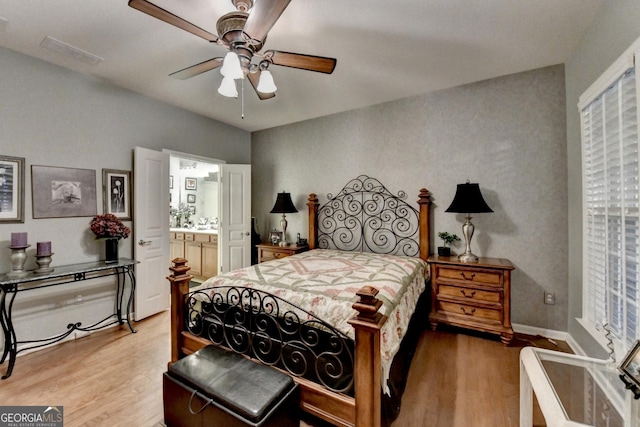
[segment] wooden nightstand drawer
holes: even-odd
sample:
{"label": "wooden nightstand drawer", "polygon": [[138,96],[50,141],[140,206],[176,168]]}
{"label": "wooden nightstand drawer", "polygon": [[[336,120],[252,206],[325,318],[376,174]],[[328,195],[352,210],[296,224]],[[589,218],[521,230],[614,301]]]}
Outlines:
{"label": "wooden nightstand drawer", "polygon": [[306,251],[308,250],[308,246],[300,246],[294,245],[284,246],[280,246],[269,244],[261,244],[257,245],[258,253],[259,263],[272,260],[281,259],[291,255]]}
{"label": "wooden nightstand drawer", "polygon": [[261,261],[264,262],[264,261],[268,261],[276,259],[280,259],[291,255],[288,253],[279,252],[275,252],[264,250],[262,253]]}
{"label": "wooden nightstand drawer", "polygon": [[453,268],[441,266],[437,268],[437,274],[436,279],[441,279],[462,280],[468,282],[479,283],[496,286],[502,286],[502,271],[485,271],[477,269]]}
{"label": "wooden nightstand drawer", "polygon": [[438,295],[458,299],[468,300],[472,303],[479,302],[487,302],[491,303],[502,304],[501,292],[490,291],[442,284],[438,286]]}
{"label": "wooden nightstand drawer", "polygon": [[508,260],[495,258],[480,258],[477,262],[469,263],[461,262],[455,257],[442,257],[433,255],[428,260],[431,271],[431,311],[429,317],[430,325],[434,330],[440,322],[490,333],[499,334],[502,342],[506,344],[510,343],[513,337],[513,330],[511,325],[510,304],[511,272],[515,268]]}
{"label": "wooden nightstand drawer", "polygon": [[438,301],[439,311],[452,314],[465,316],[476,319],[486,321],[486,320],[493,321],[500,324],[502,320],[502,311],[484,308],[471,305],[460,304],[443,301]]}

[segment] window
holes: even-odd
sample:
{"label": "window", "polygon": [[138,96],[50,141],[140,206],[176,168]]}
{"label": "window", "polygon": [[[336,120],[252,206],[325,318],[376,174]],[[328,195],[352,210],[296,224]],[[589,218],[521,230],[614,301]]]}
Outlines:
{"label": "window", "polygon": [[604,342],[604,329],[609,329],[617,355],[623,354],[640,335],[640,270],[640,209],[638,122],[638,92],[634,59],[634,52],[640,45],[637,41],[612,67],[581,96],[579,106],[581,114],[583,182],[583,310],[581,322],[599,341]]}

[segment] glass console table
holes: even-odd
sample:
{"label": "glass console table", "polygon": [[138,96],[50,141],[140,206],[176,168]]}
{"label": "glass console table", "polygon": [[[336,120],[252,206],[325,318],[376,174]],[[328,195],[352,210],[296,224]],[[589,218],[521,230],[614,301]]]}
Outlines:
{"label": "glass console table", "polygon": [[[136,332],[131,322],[130,316],[132,301],[135,289],[135,277],[134,266],[139,262],[134,260],[121,258],[116,262],[107,264],[103,261],[91,262],[62,266],[56,266],[53,271],[41,274],[32,272],[21,278],[10,278],[6,274],[0,275],[0,322],[4,336],[4,347],[0,363],[4,363],[8,359],[8,368],[2,379],[8,378],[12,373],[16,360],[17,354],[23,351],[46,346],[62,340],[67,337],[75,331],[90,332],[116,324],[127,324],[132,333]],[[12,313],[13,304],[18,293],[80,281],[113,275],[117,277],[116,301],[115,312],[97,322],[84,327],[81,322],[69,323],[66,330],[61,334],[44,339],[19,341],[13,324]],[[125,303],[125,282],[128,277],[130,284],[130,290]]]}
{"label": "glass console table", "polygon": [[547,426],[551,427],[558,426],[576,427],[581,426],[634,427],[640,426],[639,409],[639,401],[633,399],[633,394],[625,388],[614,362],[532,347],[525,347],[520,354],[520,427],[531,427],[533,419],[533,392],[536,397]]}

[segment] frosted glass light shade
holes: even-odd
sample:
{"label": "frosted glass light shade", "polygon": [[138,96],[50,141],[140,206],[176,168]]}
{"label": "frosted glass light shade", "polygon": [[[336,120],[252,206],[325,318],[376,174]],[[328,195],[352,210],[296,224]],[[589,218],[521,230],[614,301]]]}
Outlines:
{"label": "frosted glass light shade", "polygon": [[274,93],[277,89],[272,75],[269,70],[265,70],[261,72],[259,83],[256,89],[262,93]]}
{"label": "frosted glass light shade", "polygon": [[226,97],[238,98],[238,94],[234,79],[229,77],[225,76],[222,80],[220,87],[218,89],[218,93]]}
{"label": "frosted glass light shade", "polygon": [[244,77],[238,56],[235,52],[228,52],[224,58],[223,65],[220,70],[221,74],[225,77],[228,77],[234,79],[240,79]]}

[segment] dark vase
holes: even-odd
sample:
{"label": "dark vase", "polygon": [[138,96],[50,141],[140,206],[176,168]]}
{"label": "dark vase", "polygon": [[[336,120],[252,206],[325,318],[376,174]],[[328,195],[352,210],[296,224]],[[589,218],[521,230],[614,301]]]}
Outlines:
{"label": "dark vase", "polygon": [[440,256],[447,257],[451,255],[451,252],[450,247],[438,247],[438,255]]}
{"label": "dark vase", "polygon": [[105,263],[114,263],[118,262],[119,257],[118,253],[118,249],[119,239],[113,238],[105,239]]}

